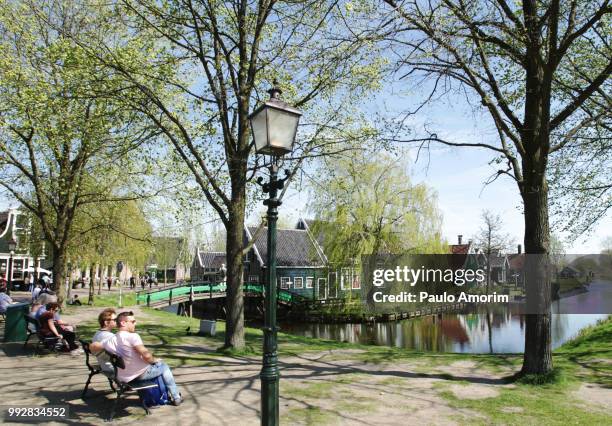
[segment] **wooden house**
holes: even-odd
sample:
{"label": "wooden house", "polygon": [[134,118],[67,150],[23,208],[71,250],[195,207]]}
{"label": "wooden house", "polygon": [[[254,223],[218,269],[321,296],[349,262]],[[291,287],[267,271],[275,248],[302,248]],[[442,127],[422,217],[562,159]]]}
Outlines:
{"label": "wooden house", "polygon": [[[310,299],[326,299],[329,295],[327,262],[321,248],[309,232],[304,229],[277,229],[276,264],[277,285],[279,289],[288,291]],[[267,265],[267,228],[263,228],[256,236],[256,227],[246,227],[245,232],[247,240],[253,243],[245,264],[245,281],[251,283],[264,283]]]}

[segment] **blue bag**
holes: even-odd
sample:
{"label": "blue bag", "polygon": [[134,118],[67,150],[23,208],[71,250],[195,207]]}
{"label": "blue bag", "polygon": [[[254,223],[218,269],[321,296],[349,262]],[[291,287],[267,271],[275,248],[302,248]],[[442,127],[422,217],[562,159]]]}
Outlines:
{"label": "blue bag", "polygon": [[158,406],[161,405],[165,405],[169,403],[168,393],[164,382],[162,376],[159,376],[155,378],[147,381],[157,385],[157,387],[148,388],[140,390],[138,392],[144,403],[148,407]]}

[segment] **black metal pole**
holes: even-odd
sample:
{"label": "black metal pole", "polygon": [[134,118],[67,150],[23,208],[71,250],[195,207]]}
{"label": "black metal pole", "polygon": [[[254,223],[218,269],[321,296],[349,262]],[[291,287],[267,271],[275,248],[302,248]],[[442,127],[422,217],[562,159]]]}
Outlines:
{"label": "black metal pole", "polygon": [[12,284],[12,270],[13,258],[13,254],[11,251],[10,255],[9,260],[7,267],[7,273],[8,277],[7,282],[7,287],[6,294],[10,296],[10,292]]}
{"label": "black metal pole", "polygon": [[267,207],[267,249],[265,295],[264,307],[265,311],[264,323],[263,364],[260,376],[262,397],[261,402],[261,425],[266,426],[275,426],[279,424],[279,377],[277,347],[277,334],[276,315],[277,303],[276,280],[276,227],[278,216],[278,207],[282,203],[277,197],[279,187],[282,188],[283,180],[278,181],[278,167],[273,163],[270,167],[270,182],[264,188],[269,194],[269,198],[263,202]]}

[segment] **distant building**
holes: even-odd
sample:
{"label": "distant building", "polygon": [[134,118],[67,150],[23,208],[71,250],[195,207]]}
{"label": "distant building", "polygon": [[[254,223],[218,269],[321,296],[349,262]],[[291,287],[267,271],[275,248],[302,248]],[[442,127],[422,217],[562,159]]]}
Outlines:
{"label": "distant building", "polygon": [[485,255],[482,250],[476,247],[472,240],[470,240],[466,243],[463,242],[463,235],[458,235],[458,240],[457,244],[449,245],[449,252],[453,255],[451,260],[453,268],[470,270],[485,269],[487,260]]}
{"label": "distant building", "polygon": [[191,281],[196,282],[214,283],[223,281],[225,279],[226,263],[226,253],[222,252],[207,252],[205,249],[198,247],[195,254],[190,271]]}
{"label": "distant building", "polygon": [[12,238],[18,243],[15,251],[12,256],[12,275],[10,280],[14,288],[22,286],[25,278],[28,273],[34,276],[40,275],[41,261],[44,256],[34,259],[30,254],[26,237],[29,231],[29,224],[26,222],[27,218],[19,209],[10,209],[0,213],[0,278],[9,282],[8,269],[9,261],[11,257],[9,249],[9,242]]}
{"label": "distant building", "polygon": [[565,266],[559,273],[559,278],[580,278],[582,275],[581,271],[570,266]]}
{"label": "distant building", "polygon": [[488,260],[490,264],[490,277],[492,282],[500,283],[506,283],[510,278],[508,273],[510,268],[509,260],[507,255],[502,253],[499,251],[495,251],[489,256]]}
{"label": "distant building", "polygon": [[[323,247],[324,235],[314,236],[311,228],[313,221],[300,219],[294,229],[278,229],[276,242],[277,288],[313,300],[322,300],[330,298],[343,298],[352,293],[361,291],[360,276],[356,267],[333,267],[324,252]],[[267,231],[265,227],[256,235],[257,227],[245,227],[244,232],[245,242],[254,243],[244,258],[244,282],[251,284],[264,284],[266,279],[267,241]],[[226,264],[226,254],[222,252],[210,252],[198,247],[191,269],[192,282],[217,282],[225,274]]]}
{"label": "distant building", "polygon": [[[276,254],[277,267],[276,271],[278,288],[311,299],[325,299],[329,296],[328,281],[328,272],[327,263],[320,247],[307,230],[303,229],[277,229]],[[245,231],[248,242],[255,240],[253,246],[249,252],[245,266],[245,282],[264,283],[267,266],[266,262],[267,256],[267,228],[263,228],[261,232],[255,237],[256,227],[246,227]]]}
{"label": "distant building", "polygon": [[508,268],[507,279],[509,283],[513,283],[518,286],[522,286],[524,281],[525,256],[522,252],[522,248],[521,244],[518,244],[517,249],[517,253],[508,255]]}
{"label": "distant building", "polygon": [[172,237],[158,236],[153,238],[153,242],[155,249],[150,257],[146,267],[146,272],[155,276],[159,282],[174,282],[187,279],[190,269],[189,265],[191,262],[184,263],[182,260],[184,258],[185,240],[179,237]]}

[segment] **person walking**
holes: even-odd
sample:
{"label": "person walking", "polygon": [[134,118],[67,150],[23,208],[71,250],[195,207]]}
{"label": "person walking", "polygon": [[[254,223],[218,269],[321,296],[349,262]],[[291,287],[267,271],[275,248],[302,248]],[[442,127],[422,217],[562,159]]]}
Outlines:
{"label": "person walking", "polygon": [[113,281],[112,277],[108,276],[110,277],[107,277],[107,283],[109,293],[111,291],[112,281]]}

